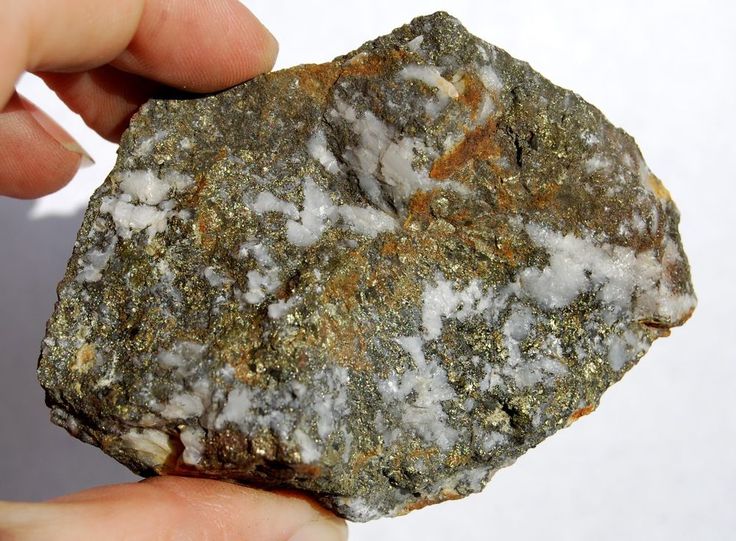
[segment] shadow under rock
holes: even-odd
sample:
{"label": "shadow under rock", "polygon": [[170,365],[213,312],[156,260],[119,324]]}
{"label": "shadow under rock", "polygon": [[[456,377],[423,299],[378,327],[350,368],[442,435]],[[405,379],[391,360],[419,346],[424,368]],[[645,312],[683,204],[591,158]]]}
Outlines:
{"label": "shadow under rock", "polygon": [[23,500],[45,499],[96,485],[135,480],[135,476],[96,448],[82,443],[51,423],[44,401],[44,393],[36,379],[36,365],[46,324],[56,300],[56,286],[62,277],[84,213],[66,217],[51,217],[33,220],[28,217],[33,202],[0,198],[0,499]]}

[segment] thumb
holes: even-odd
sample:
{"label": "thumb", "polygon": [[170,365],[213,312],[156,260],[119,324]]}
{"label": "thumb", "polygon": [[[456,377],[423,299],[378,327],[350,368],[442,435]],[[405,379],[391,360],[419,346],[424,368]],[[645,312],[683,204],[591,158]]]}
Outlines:
{"label": "thumb", "polygon": [[190,541],[206,539],[210,541],[242,540],[249,541],[342,541],[347,539],[347,527],[343,521],[301,495],[269,492],[212,480],[165,476],[142,482],[96,488],[43,503],[0,502],[0,539],[12,539],[16,541],[79,541],[105,539],[112,541],[134,539],[141,541]]}

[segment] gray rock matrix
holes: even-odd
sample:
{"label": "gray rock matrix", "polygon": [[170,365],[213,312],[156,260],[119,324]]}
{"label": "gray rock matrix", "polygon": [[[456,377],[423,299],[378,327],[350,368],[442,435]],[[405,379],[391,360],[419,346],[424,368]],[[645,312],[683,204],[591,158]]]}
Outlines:
{"label": "gray rock matrix", "polygon": [[123,138],[115,168],[91,199],[43,343],[38,372],[55,422],[142,475],[174,474],[228,479],[262,487],[289,487],[306,491],[328,508],[355,522],[398,515],[430,504],[480,491],[497,470],[597,406],[602,393],[639,360],[654,340],[688,319],[696,304],[677,228],[679,214],[662,183],[650,172],[633,140],[577,95],[556,86],[502,50],[469,34],[453,16],[438,13],[421,18],[326,64],[300,66],[262,76],[207,97],[151,100],[140,110]]}

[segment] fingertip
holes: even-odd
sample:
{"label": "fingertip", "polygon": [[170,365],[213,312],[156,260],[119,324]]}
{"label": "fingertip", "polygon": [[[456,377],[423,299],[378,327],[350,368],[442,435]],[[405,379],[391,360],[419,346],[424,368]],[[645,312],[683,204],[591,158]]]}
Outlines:
{"label": "fingertip", "polygon": [[147,3],[137,32],[125,51],[112,62],[116,68],[152,79],[168,85],[194,92],[209,92],[229,87],[270,70],[274,65],[278,51],[278,41],[249,9],[236,0],[152,0]]}
{"label": "fingertip", "polygon": [[16,198],[27,199],[39,197],[54,192],[66,185],[74,176],[86,159],[91,160],[88,155],[74,139],[49,117],[33,104],[16,93],[11,98],[5,108],[0,114],[0,163],[4,164],[0,181],[0,194]]}

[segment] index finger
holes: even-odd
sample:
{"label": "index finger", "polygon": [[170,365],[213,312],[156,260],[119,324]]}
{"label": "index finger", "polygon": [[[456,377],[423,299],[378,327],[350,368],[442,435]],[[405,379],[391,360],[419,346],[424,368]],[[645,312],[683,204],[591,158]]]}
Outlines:
{"label": "index finger", "polygon": [[31,0],[27,2],[10,2],[0,22],[0,47],[5,57],[0,73],[0,106],[10,98],[16,78],[24,71],[80,71],[111,63],[119,69],[149,78],[168,85],[193,91],[210,91],[230,86],[268,70],[273,66],[278,48],[274,38],[247,8],[235,0],[66,0]]}

